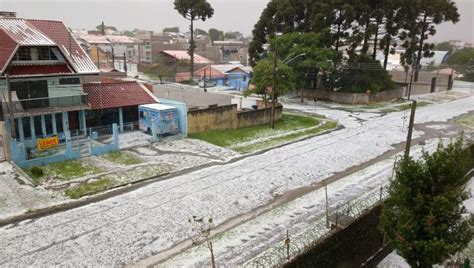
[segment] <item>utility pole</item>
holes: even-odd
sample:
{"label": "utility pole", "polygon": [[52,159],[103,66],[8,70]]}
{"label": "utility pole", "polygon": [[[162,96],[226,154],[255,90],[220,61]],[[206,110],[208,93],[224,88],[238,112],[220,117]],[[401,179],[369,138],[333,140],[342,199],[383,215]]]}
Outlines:
{"label": "utility pole", "polygon": [[127,65],[127,61],[126,54],[124,51],[123,55],[124,59],[124,70],[127,75],[128,68]]}
{"label": "utility pole", "polygon": [[325,211],[326,209],[326,227],[328,228],[330,227],[329,222],[329,202],[328,198],[327,185],[324,186],[325,190],[325,194],[326,206]]}
{"label": "utility pole", "polygon": [[412,139],[412,135],[414,126],[415,114],[417,106],[417,102],[413,100],[411,108],[411,113],[409,125],[408,134],[406,143],[405,158],[408,158],[410,154],[411,143]]}
{"label": "utility pole", "polygon": [[207,66],[204,70],[204,81],[203,79],[204,87],[204,92],[207,92],[206,83],[206,78]]}
{"label": "utility pole", "polygon": [[277,67],[278,47],[275,41],[274,61],[273,69],[272,88],[272,93],[271,116],[270,115],[271,120],[270,125],[273,130],[275,127],[275,119],[276,93],[277,88],[276,83],[277,73],[278,69]]}
{"label": "utility pole", "polygon": [[112,58],[112,68],[115,69],[115,57],[113,44],[111,48]]}
{"label": "utility pole", "polygon": [[10,82],[10,78],[8,73],[5,73],[6,83],[8,94],[8,107],[11,123],[11,129],[12,133],[11,134],[13,138],[16,138],[16,123],[15,121],[13,108],[12,101],[12,94]]}

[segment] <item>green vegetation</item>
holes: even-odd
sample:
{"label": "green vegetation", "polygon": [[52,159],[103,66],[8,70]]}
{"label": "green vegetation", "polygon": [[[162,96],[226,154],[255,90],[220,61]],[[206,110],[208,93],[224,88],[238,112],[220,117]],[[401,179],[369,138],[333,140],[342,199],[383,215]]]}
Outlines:
{"label": "green vegetation", "polygon": [[[188,135],[192,138],[199,139],[223,147],[229,148],[242,153],[246,153],[276,146],[287,142],[294,141],[307,136],[315,135],[329,129],[333,129],[337,127],[337,123],[330,121],[325,122],[320,125],[320,118],[310,116],[284,113],[282,119],[275,124],[275,129],[273,130],[268,127],[268,125],[263,125],[245,128],[228,130],[218,130]],[[240,146],[239,144],[255,141],[257,138],[263,141]]]}
{"label": "green vegetation", "polygon": [[470,149],[462,147],[464,142],[460,139],[446,146],[440,144],[435,152],[431,154],[424,152],[422,158],[417,160],[410,157],[402,159],[398,164],[396,171],[396,176],[390,186],[389,193],[390,195],[383,207],[380,222],[380,227],[388,241],[407,262],[412,267],[430,267],[443,261],[466,248],[474,235],[474,217],[467,214],[463,202],[470,196],[465,187],[471,178],[467,173],[473,166]]}
{"label": "green vegetation", "polygon": [[300,140],[301,138],[313,136],[317,135],[325,131],[330,130],[337,128],[338,124],[332,121],[327,121],[329,122],[325,122],[320,126],[299,132],[294,133],[286,135],[276,138],[256,143],[246,146],[241,146],[233,147],[232,149],[240,153],[247,153],[254,152],[265,149],[274,147],[285,144],[291,142]]}
{"label": "green vegetation", "polygon": [[454,65],[453,68],[464,76],[460,79],[465,81],[474,82],[474,48],[464,48],[453,53],[448,57],[447,64]]}
{"label": "green vegetation", "polygon": [[82,162],[78,160],[70,160],[66,161],[52,164],[42,167],[43,173],[42,177],[41,175],[32,170],[36,168],[27,169],[26,172],[33,180],[34,184],[39,184],[46,179],[54,179],[62,181],[66,181],[81,177],[88,175],[98,174],[98,173],[102,172],[102,169],[92,165]]}
{"label": "green vegetation", "polygon": [[457,123],[467,127],[474,128],[474,115],[471,114],[463,117],[455,121],[457,122]]}
{"label": "green vegetation", "polygon": [[72,199],[78,199],[86,195],[88,195],[109,189],[115,185],[114,181],[110,179],[106,178],[104,178],[93,182],[78,186],[70,188],[65,191],[66,196],[67,196]]}
{"label": "green vegetation", "polygon": [[[313,44],[322,50],[331,50],[335,56],[330,61],[331,68],[325,68],[318,63],[305,66],[313,68],[295,68],[295,76],[300,87],[302,83],[301,76],[308,83],[322,81],[317,87],[322,87],[330,90],[337,88],[347,92],[359,92],[387,90],[394,86],[391,82],[390,77],[386,71],[389,56],[394,53],[395,47],[402,46],[406,52],[400,55],[402,64],[406,66],[419,65],[422,59],[432,57],[434,45],[428,42],[436,32],[436,26],[444,22],[451,22],[455,23],[459,21],[459,15],[455,2],[450,0],[425,0],[421,1],[405,0],[391,0],[379,1],[365,0],[347,1],[321,0],[315,1],[271,0],[263,11],[252,32],[253,38],[249,46],[249,59],[252,66],[271,55],[274,49],[270,48],[270,54],[264,50],[265,44],[275,44],[274,37],[280,33],[284,34],[277,40],[284,40],[287,35],[312,33],[317,35],[320,42]],[[383,66],[376,60],[377,54],[384,54]],[[288,56],[282,54],[281,58]],[[418,77],[417,71],[414,77]]]}
{"label": "green vegetation", "polygon": [[136,165],[142,163],[142,160],[135,156],[129,153],[118,151],[117,152],[113,152],[103,156],[103,158],[111,162],[122,165]]}

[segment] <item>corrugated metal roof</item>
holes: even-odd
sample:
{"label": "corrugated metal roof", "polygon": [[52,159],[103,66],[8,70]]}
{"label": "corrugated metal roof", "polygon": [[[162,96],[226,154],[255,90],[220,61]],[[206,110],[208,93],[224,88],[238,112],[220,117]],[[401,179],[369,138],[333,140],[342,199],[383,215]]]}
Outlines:
{"label": "corrugated metal roof", "polygon": [[28,20],[29,24],[30,23],[40,30],[52,40],[53,40],[58,47],[62,50],[64,54],[70,58],[70,63],[76,71],[77,73],[86,74],[98,74],[99,72],[97,67],[78,43],[76,39],[72,35],[67,28],[63,23],[59,21],[37,20]]}
{"label": "corrugated metal roof", "polygon": [[55,44],[54,42],[39,30],[26,21],[26,20],[14,18],[0,18],[0,28],[4,30],[17,44],[27,46],[54,46]]}
{"label": "corrugated metal roof", "polygon": [[[191,60],[191,58],[187,50],[165,50],[161,52],[180,60]],[[194,63],[199,64],[212,64],[212,61],[204,57],[197,54],[194,54]]]}

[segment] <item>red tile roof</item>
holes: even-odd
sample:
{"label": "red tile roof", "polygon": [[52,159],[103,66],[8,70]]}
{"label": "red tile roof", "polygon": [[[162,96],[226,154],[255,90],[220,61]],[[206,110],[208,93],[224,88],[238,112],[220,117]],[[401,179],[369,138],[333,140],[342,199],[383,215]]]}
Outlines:
{"label": "red tile roof", "polygon": [[11,66],[9,70],[9,74],[12,76],[33,75],[48,74],[68,74],[73,73],[69,67],[65,64],[62,64],[58,65],[21,65]]}
{"label": "red tile roof", "polygon": [[4,69],[7,65],[9,60],[15,52],[17,45],[13,38],[8,35],[4,30],[0,28],[0,40],[2,45],[0,47],[0,73],[3,73]]}
{"label": "red tile roof", "polygon": [[102,109],[123,107],[157,103],[156,99],[145,89],[135,81],[129,82],[103,83],[92,83],[83,85],[84,92],[88,94],[88,100],[90,105],[93,110]]}
{"label": "red tile roof", "polygon": [[9,62],[16,50],[17,46],[57,46],[67,59],[69,63],[73,68],[76,73],[85,74],[98,74],[99,72],[96,66],[70,33],[66,26],[61,21],[35,20],[28,20],[17,18],[0,18],[0,73],[4,72]]}

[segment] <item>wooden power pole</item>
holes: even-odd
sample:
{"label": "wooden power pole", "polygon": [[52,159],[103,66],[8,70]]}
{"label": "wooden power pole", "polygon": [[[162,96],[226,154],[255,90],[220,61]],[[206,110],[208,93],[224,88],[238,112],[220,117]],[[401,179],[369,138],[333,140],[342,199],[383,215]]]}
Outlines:
{"label": "wooden power pole", "polygon": [[411,113],[408,131],[407,141],[406,142],[405,157],[408,158],[410,154],[410,152],[412,137],[414,126],[415,115],[417,106],[417,101],[412,101],[411,109]]}

